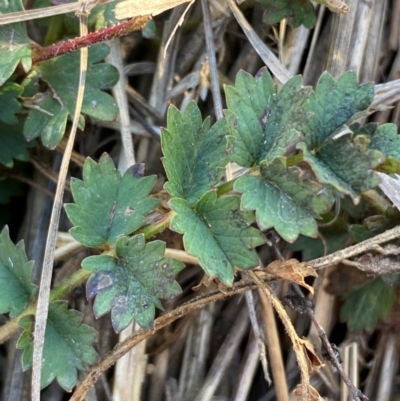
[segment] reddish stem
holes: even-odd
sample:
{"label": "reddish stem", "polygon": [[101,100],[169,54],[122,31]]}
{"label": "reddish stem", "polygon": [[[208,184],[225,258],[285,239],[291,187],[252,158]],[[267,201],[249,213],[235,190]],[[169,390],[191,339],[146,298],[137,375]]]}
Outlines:
{"label": "reddish stem", "polygon": [[142,29],[151,18],[151,15],[146,15],[133,18],[111,27],[104,28],[98,31],[90,33],[88,35],[61,42],[45,47],[33,47],[32,58],[33,65],[37,63],[78,50],[83,47],[90,46],[96,43],[106,41],[124,36],[132,32]]}

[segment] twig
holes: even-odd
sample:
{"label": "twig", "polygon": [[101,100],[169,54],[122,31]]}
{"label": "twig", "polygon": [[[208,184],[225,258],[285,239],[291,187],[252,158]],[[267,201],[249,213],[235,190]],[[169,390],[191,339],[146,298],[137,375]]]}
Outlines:
{"label": "twig", "polygon": [[400,226],[397,226],[392,229],[385,232],[374,237],[344,249],[331,254],[308,262],[312,266],[317,270],[326,267],[330,265],[336,264],[345,260],[366,252],[367,251],[376,249],[376,245],[390,241],[395,239],[400,238]]}
{"label": "twig", "polygon": [[32,54],[32,63],[34,64],[76,51],[82,48],[98,43],[125,36],[132,32],[142,29],[151,18],[151,15],[147,15],[134,18],[113,26],[104,28],[98,31],[94,32],[72,39],[56,43],[45,48],[39,47],[34,47]]}
{"label": "twig", "polygon": [[166,314],[156,319],[152,330],[148,331],[141,329],[134,333],[124,341],[116,345],[105,357],[101,359],[86,373],[85,377],[76,389],[69,401],[82,401],[90,389],[104,372],[116,363],[116,361],[126,353],[133,347],[145,339],[153,335],[159,330],[174,322],[184,316],[193,311],[201,308],[213,302],[238,294],[240,294],[250,289],[257,288],[253,281],[242,281],[235,284],[223,293],[218,290],[213,291],[196,298]]}
{"label": "twig", "polygon": [[[369,400],[359,389],[357,389],[354,385],[344,370],[339,359],[340,357],[338,353],[333,349],[333,345],[329,342],[328,338],[324,330],[315,317],[313,310],[308,304],[301,305],[301,313],[307,313],[316,328],[323,345],[324,350],[328,353],[329,357],[328,359],[337,370],[339,374],[343,381],[351,391],[353,400],[356,401]],[[297,297],[302,299],[303,301],[308,300],[301,291],[300,287],[296,284],[292,283],[292,287],[294,288]],[[294,309],[297,310],[296,306]]]}

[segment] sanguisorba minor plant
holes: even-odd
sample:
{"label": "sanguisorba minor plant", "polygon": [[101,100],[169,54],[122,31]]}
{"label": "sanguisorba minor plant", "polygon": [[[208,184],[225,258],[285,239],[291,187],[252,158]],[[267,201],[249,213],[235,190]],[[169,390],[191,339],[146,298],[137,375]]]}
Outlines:
{"label": "sanguisorba minor plant", "polygon": [[[237,271],[256,268],[259,264],[256,248],[265,243],[265,231],[272,228],[290,244],[301,236],[316,238],[318,231],[318,220],[330,211],[336,199],[348,196],[356,205],[360,200],[360,194],[379,185],[379,177],[376,171],[400,171],[400,141],[395,124],[357,124],[356,120],[366,116],[374,96],[374,85],[370,83],[359,84],[354,72],[346,72],[336,80],[329,73],[323,73],[314,89],[303,85],[301,76],[295,76],[279,89],[265,67],[254,76],[242,71],[237,74],[235,86],[225,86],[226,108],[223,118],[212,124],[209,117],[204,120],[196,103],[190,103],[182,113],[174,105],[169,108],[166,128],[162,132],[163,162],[168,180],[164,186],[170,196],[170,211],[153,224],[146,224],[146,216],[159,205],[158,198],[150,196],[156,176],[140,176],[134,165],[122,176],[108,155],[104,154],[98,162],[88,158],[83,169],[83,179],[71,179],[71,186],[74,202],[64,207],[72,224],[71,235],[84,246],[97,249],[99,254],[83,259],[82,270],[52,291],[44,347],[41,386],[46,387],[55,377],[63,388],[70,391],[77,381],[77,369],[84,370],[98,359],[93,345],[95,331],[81,322],[82,316],[59,299],[85,280],[88,298],[94,298],[93,313],[98,317],[110,312],[114,330],[119,333],[134,320],[147,331],[152,328],[157,308],[162,309],[161,300],[174,298],[182,290],[174,277],[186,266],[182,262],[165,256],[165,242],[151,238],[167,227],[182,234],[185,251],[196,258],[206,274],[228,286],[232,285]],[[10,61],[0,66],[0,162],[10,169],[15,159],[27,161],[29,149],[39,135],[44,146],[53,149],[63,137],[68,118],[73,112],[78,72],[78,55],[73,53],[30,66],[30,47],[23,23],[1,26],[2,40],[14,29],[21,39],[11,52],[0,47],[0,58]],[[22,241],[15,246],[10,239],[8,228],[3,227],[0,236],[0,311],[13,318],[0,329],[3,339],[23,328],[17,346],[23,350],[22,368],[27,369],[32,365],[34,315],[37,289],[31,280],[33,262],[27,259]],[[83,113],[104,120],[113,120],[118,111],[111,96],[104,91],[116,83],[118,75],[114,67],[102,62],[108,51],[106,44],[91,46]],[[232,161],[246,172],[228,183],[224,181],[225,168]],[[22,78],[13,74],[17,63],[22,63],[26,73]],[[36,106],[21,114],[22,105],[29,99]],[[16,11],[21,3],[16,1],[19,5],[3,11]]]}

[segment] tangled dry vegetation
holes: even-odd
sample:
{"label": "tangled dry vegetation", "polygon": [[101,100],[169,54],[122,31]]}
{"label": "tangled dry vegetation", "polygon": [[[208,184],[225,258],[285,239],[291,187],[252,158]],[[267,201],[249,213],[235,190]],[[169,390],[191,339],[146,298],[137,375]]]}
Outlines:
{"label": "tangled dry vegetation", "polygon": [[[396,227],[350,249],[352,239],[331,233],[342,228],[333,224],[331,232],[328,226],[319,238],[325,252],[339,251],[333,255],[316,259],[301,246],[290,246],[271,231],[268,243],[259,249],[260,263],[269,268],[263,274],[243,273],[231,289],[203,278],[204,272],[197,266],[197,260],[184,252],[181,236],[167,229],[157,236],[167,243],[167,254],[190,265],[177,278],[184,292],[166,303],[150,333],[132,325],[119,335],[115,335],[108,315],[95,319],[83,285],[68,295],[69,305],[83,312],[85,323],[97,329],[96,349],[102,360],[88,373],[80,373],[82,382],[72,394],[67,394],[54,382],[42,392],[42,401],[85,400],[157,401],[258,400],[339,400],[362,399],[365,394],[370,400],[389,401],[400,400],[399,365],[399,308],[396,304],[387,318],[368,330],[349,331],[339,317],[344,295],[368,282],[371,275],[386,272],[378,246],[398,238],[400,232]],[[261,4],[251,0],[241,2],[232,0],[198,0],[182,4],[171,2],[172,9],[156,15],[144,29],[113,40],[108,61],[121,69],[124,79],[112,90],[121,112],[120,122],[106,123],[89,118],[84,132],[78,132],[71,158],[70,175],[79,176],[86,156],[98,160],[102,152],[108,152],[122,169],[133,162],[146,164],[146,174],[157,174],[158,181],[154,192],[161,201],[160,214],[168,196],[162,189],[166,177],[160,159],[160,126],[166,126],[166,110],[171,103],[183,110],[190,101],[196,101],[205,116],[220,117],[225,106],[218,97],[226,84],[232,86],[239,69],[254,75],[266,63],[279,82],[301,73],[305,84],[314,86],[325,69],[336,78],[349,69],[355,71],[361,82],[374,81],[376,85],[375,105],[391,105],[369,117],[371,121],[400,123],[400,0],[347,0],[348,12],[341,14],[331,12],[323,6],[316,5],[317,21],[314,28],[292,28],[285,20],[275,25],[263,25]],[[41,145],[29,156],[33,174],[24,180],[30,185],[29,194],[18,201],[10,211],[13,215],[11,229],[15,238],[24,238],[29,258],[38,261],[43,256],[54,190],[67,140],[63,139],[54,153]],[[15,350],[16,337],[2,347],[0,368],[3,401],[30,400],[31,371],[22,372],[20,350]],[[57,240],[53,287],[78,269],[89,252],[67,234],[70,224],[62,213]],[[332,350],[321,345],[321,340],[336,343],[344,360],[342,376],[332,365]],[[28,23],[29,36],[43,44],[45,30],[38,20]],[[383,195],[375,193],[380,211],[372,210],[367,218],[378,219],[391,204]],[[307,288],[315,296],[303,299],[302,292],[290,287],[289,280]],[[398,255],[389,251],[391,272],[398,272]],[[65,188],[64,203],[72,201],[68,179]],[[36,262],[33,281],[39,283],[40,271]],[[356,210],[348,219],[360,224]],[[306,264],[297,264],[293,259],[313,260]],[[25,5],[28,10],[36,2],[27,0]],[[141,26],[150,18],[139,17]],[[337,240],[331,245],[324,235]],[[139,10],[138,15],[147,15],[148,11]]]}

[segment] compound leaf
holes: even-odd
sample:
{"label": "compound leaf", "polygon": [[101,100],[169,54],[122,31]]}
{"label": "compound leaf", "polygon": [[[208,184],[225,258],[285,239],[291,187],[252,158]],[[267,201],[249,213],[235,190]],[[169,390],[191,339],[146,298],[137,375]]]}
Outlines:
{"label": "compound leaf", "polygon": [[[47,387],[56,377],[59,384],[67,391],[71,391],[77,380],[77,369],[83,371],[97,360],[97,354],[92,344],[95,341],[96,333],[94,329],[82,323],[82,314],[75,310],[71,309],[67,309],[67,303],[63,301],[58,301],[50,304],[49,311],[45,333],[41,380],[41,388]],[[33,316],[24,316],[18,323],[24,330],[19,339],[17,346],[23,350],[22,363],[24,371],[28,369],[32,366],[34,320]]]}
{"label": "compound leaf", "polygon": [[[65,115],[73,115],[77,96],[79,77],[79,54],[76,52],[39,63],[33,70],[30,75],[36,75],[50,86],[53,96],[53,102],[39,96],[35,98],[37,110],[31,110],[28,117],[29,123],[24,131],[26,137],[36,137],[45,125],[49,123],[53,129],[47,129],[44,134],[44,141],[54,147],[62,137],[64,132],[57,132],[55,128],[65,129]],[[112,96],[103,91],[111,88],[118,80],[118,72],[114,66],[99,62],[107,56],[109,49],[106,44],[97,44],[89,48],[88,70],[85,87],[85,91],[82,108],[82,112],[100,120],[111,121],[116,118],[118,111],[116,104]],[[56,107],[54,102],[58,102],[60,107]]]}
{"label": "compound leaf", "polygon": [[286,17],[289,23],[294,29],[303,24],[306,28],[310,29],[315,25],[316,19],[315,11],[310,1],[311,0],[282,0],[278,1],[274,0],[256,0],[266,8],[263,15],[263,22],[266,24],[273,24],[278,23]]}
{"label": "compound leaf", "polygon": [[23,91],[23,87],[15,83],[7,82],[0,89],[0,120],[7,124],[18,124],[18,118],[14,115],[21,110],[22,106],[16,98],[21,95]]}
{"label": "compound leaf", "polygon": [[0,300],[0,313],[10,313],[10,317],[14,317],[24,310],[36,293],[36,286],[31,281],[32,270],[34,262],[28,260],[25,250],[24,242],[20,241],[17,245],[14,245],[9,236],[9,230],[6,225],[0,233],[0,281],[1,285]]}
{"label": "compound leaf", "polygon": [[104,153],[98,164],[88,157],[83,169],[83,181],[74,178],[70,181],[75,204],[66,205],[66,211],[69,218],[75,226],[71,230],[71,235],[78,241],[86,246],[93,247],[114,243],[119,236],[132,233],[144,224],[146,214],[157,206],[159,202],[157,199],[148,197],[156,179],[155,175],[141,178],[134,177],[134,166],[127,170],[123,177],[115,168],[113,161],[108,155]]}
{"label": "compound leaf", "polygon": [[241,71],[236,76],[235,87],[226,86],[225,90],[228,108],[225,112],[230,133],[230,151],[234,162],[244,167],[251,167],[265,160],[271,161],[276,157],[284,155],[288,149],[292,149],[296,142],[300,140],[300,132],[310,116],[303,110],[305,101],[311,92],[311,88],[303,87],[301,77],[297,76],[291,79],[282,87],[281,91],[277,94],[268,70],[264,67],[258,72],[254,78],[248,73]]}
{"label": "compound leaf", "polygon": [[229,157],[226,148],[226,139],[227,131],[225,119],[220,120],[210,128],[210,122],[207,118],[203,124],[200,111],[196,103],[191,101],[186,108],[185,112],[181,113],[176,107],[171,106],[168,111],[167,129],[162,130],[162,146],[164,157],[163,162],[169,182],[165,183],[165,187],[172,196],[187,199],[190,204],[195,204],[202,194],[218,183],[224,174],[224,168],[229,161]]}
{"label": "compound leaf", "polygon": [[243,210],[255,210],[257,223],[261,230],[265,230],[272,227],[288,242],[293,242],[301,234],[315,238],[317,234],[317,225],[315,218],[328,211],[334,200],[333,194],[328,188],[324,188],[320,183],[304,178],[303,172],[297,167],[285,168],[285,162],[284,158],[279,158],[269,165],[261,164],[261,176],[248,175],[239,178],[235,183],[234,189],[242,193],[241,206]]}
{"label": "compound leaf", "polygon": [[164,258],[165,246],[164,242],[157,240],[146,244],[144,234],[131,237],[122,237],[117,240],[115,249],[116,257],[106,255],[92,256],[85,259],[82,264],[83,267],[95,273],[89,279],[87,285],[87,294],[89,298],[96,297],[94,304],[94,312],[97,317],[103,315],[111,310],[112,323],[115,330],[119,332],[128,326],[134,318],[143,328],[148,330],[152,327],[155,314],[155,307],[163,309],[159,299],[170,299],[178,295],[181,291],[179,284],[175,281],[174,276],[185,267],[182,262],[169,258]]}
{"label": "compound leaf", "polygon": [[11,168],[14,165],[13,160],[28,161],[29,159],[29,155],[28,148],[35,146],[35,142],[28,143],[24,137],[22,133],[23,129],[23,119],[18,124],[10,125],[0,122],[0,162],[6,166]]}
{"label": "compound leaf", "polygon": [[258,265],[258,257],[252,248],[263,244],[265,239],[261,232],[250,226],[249,222],[253,221],[253,213],[239,211],[239,197],[231,195],[218,198],[215,192],[211,190],[204,194],[194,208],[184,199],[174,198],[169,201],[170,206],[176,213],[171,222],[171,229],[184,234],[183,239],[185,250],[189,253],[199,258],[200,264],[209,276],[218,278],[227,285],[231,285],[234,278],[234,267],[249,269]]}
{"label": "compound leaf", "polygon": [[336,81],[328,72],[324,72],[320,77],[316,86],[316,89],[309,98],[304,110],[315,114],[309,119],[304,131],[306,141],[310,149],[314,149],[318,147],[338,129],[351,120],[355,114],[368,108],[372,102],[374,95],[374,87],[373,83],[366,83],[358,85],[358,79],[354,71],[349,71],[340,76]]}
{"label": "compound leaf", "polygon": [[[32,65],[31,56],[31,47],[30,40],[27,34],[25,22],[16,22],[18,23],[0,25],[0,87],[12,75],[17,65],[21,62],[24,70],[29,71]],[[21,11],[24,11],[22,0],[0,0],[0,13],[2,14]]]}
{"label": "compound leaf", "polygon": [[391,311],[393,305],[397,298],[396,297],[395,289],[392,287],[388,287],[381,278],[375,280],[352,292],[347,298],[342,307],[340,315],[342,321],[346,321],[350,330],[352,331],[356,331],[364,329],[371,330],[375,328],[376,324],[379,319],[387,319]]}

